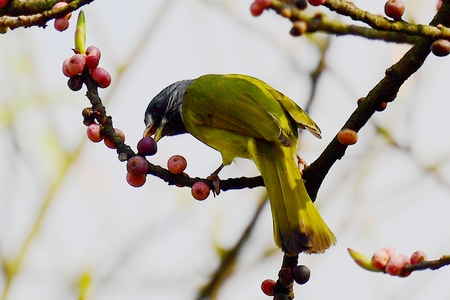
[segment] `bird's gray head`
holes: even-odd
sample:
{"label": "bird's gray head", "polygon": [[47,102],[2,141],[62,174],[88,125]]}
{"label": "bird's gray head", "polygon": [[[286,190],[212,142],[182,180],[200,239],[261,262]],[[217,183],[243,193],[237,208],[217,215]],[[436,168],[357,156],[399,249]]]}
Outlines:
{"label": "bird's gray head", "polygon": [[155,141],[157,141],[164,136],[175,135],[185,133],[187,132],[183,123],[181,112],[182,108],[182,101],[186,90],[193,80],[183,80],[172,84],[164,89],[156,96],[150,102],[146,110],[144,120],[146,127],[144,132],[144,136],[150,136],[155,134]]}

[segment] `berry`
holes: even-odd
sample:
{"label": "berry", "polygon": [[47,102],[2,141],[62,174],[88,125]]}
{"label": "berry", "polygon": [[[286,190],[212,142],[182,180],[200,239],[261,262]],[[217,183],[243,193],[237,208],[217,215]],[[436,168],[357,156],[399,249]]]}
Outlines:
{"label": "berry", "polygon": [[326,0],[308,0],[308,3],[314,6],[318,6],[324,4]]}
{"label": "berry", "polygon": [[148,169],[148,164],[146,160],[146,159],[141,156],[133,156],[128,160],[127,165],[127,170],[131,175],[138,176],[144,175],[147,173]]}
{"label": "berry", "polygon": [[250,11],[252,15],[252,16],[256,17],[261,15],[263,12],[265,7],[259,3],[257,2],[253,2],[250,6]]}
{"label": "berry", "polygon": [[413,264],[417,264],[428,260],[427,257],[427,256],[424,252],[419,250],[420,251],[416,251],[411,255],[410,259],[410,263]]}
{"label": "berry", "polygon": [[86,50],[86,65],[90,70],[94,70],[98,65],[100,60],[101,54],[100,50],[97,47],[93,46],[89,46]]}
{"label": "berry", "polygon": [[143,185],[146,181],[146,175],[138,175],[140,176],[133,175],[129,173],[126,174],[126,179],[129,184],[134,187],[139,187]]}
{"label": "berry", "polygon": [[356,143],[358,139],[358,135],[356,131],[349,129],[342,129],[338,134],[338,136],[337,137],[339,142],[344,145],[351,145]]}
{"label": "berry", "polygon": [[307,32],[308,28],[308,24],[306,22],[302,21],[295,21],[293,24],[293,26],[290,31],[290,34],[293,36],[300,36]]}
{"label": "berry", "polygon": [[434,41],[431,46],[431,50],[434,55],[442,57],[448,55],[450,52],[450,41],[442,39],[441,39]]}
{"label": "berry", "polygon": [[7,6],[9,2],[9,0],[0,0],[0,8],[3,8]]}
{"label": "berry", "polygon": [[70,58],[66,58],[63,63],[62,67],[62,71],[65,76],[70,77],[75,76],[73,75],[69,72],[68,66]]}
{"label": "berry", "polygon": [[145,156],[150,155],[148,156],[153,155],[157,152],[157,145],[152,137],[148,136],[149,137],[145,137],[140,140],[137,145],[138,155]]}
{"label": "berry", "polygon": [[70,89],[74,91],[77,91],[81,89],[83,85],[83,79],[81,75],[77,75],[70,78],[69,79],[67,83]]}
{"label": "berry", "polygon": [[66,18],[62,17],[63,18],[56,18],[54,21],[54,28],[59,31],[63,31],[67,29],[69,26],[69,22]]}
{"label": "berry", "polygon": [[261,284],[261,288],[264,294],[268,295],[269,296],[274,296],[274,288],[276,283],[274,280],[270,279],[265,279]]}
{"label": "berry", "polygon": [[108,87],[111,83],[111,77],[109,73],[104,69],[100,67],[98,67],[91,71],[91,75],[94,81],[96,81],[100,88],[104,88]]}
{"label": "berry", "polygon": [[95,123],[91,123],[87,128],[87,135],[89,139],[90,140],[95,143],[99,142],[103,140],[102,128],[99,124]]}
{"label": "berry", "polygon": [[[113,142],[113,141],[106,137],[105,136],[104,141],[105,145],[109,148],[114,149],[116,148]],[[125,136],[123,132],[119,129],[118,128],[114,128],[115,132],[119,135],[122,141],[125,141]]]}
{"label": "berry", "polygon": [[405,265],[409,264],[410,260],[408,256],[401,254],[397,254],[392,256],[391,256],[386,266],[385,270],[388,274],[396,276],[400,275],[402,269]]}
{"label": "berry", "polygon": [[386,3],[384,8],[385,14],[395,20],[401,20],[403,13],[404,15],[405,8],[404,4],[402,0],[388,0]]}
{"label": "berry", "polygon": [[373,266],[374,267],[381,270],[384,270],[390,258],[390,256],[386,250],[382,249],[380,249],[374,253],[371,259],[371,262]]}
{"label": "berry", "polygon": [[185,170],[187,166],[187,162],[185,158],[183,156],[177,155],[173,155],[173,156],[169,158],[167,165],[169,171],[173,174],[182,174],[184,170]]}
{"label": "berry", "polygon": [[194,183],[191,189],[191,193],[194,198],[195,199],[200,201],[204,200],[209,196],[210,192],[210,187],[205,182],[199,181]]}
{"label": "berry", "polygon": [[300,266],[296,266],[292,269],[293,275],[293,277],[296,283],[300,284],[304,284],[309,281],[310,275],[310,269],[307,267],[303,265],[298,265]]}
{"label": "berry", "polygon": [[[75,54],[71,57],[70,57],[67,63],[67,70],[71,76],[74,76],[80,74],[83,70],[84,69],[86,60],[84,55],[80,54]],[[63,71],[64,73],[64,69],[63,67]]]}

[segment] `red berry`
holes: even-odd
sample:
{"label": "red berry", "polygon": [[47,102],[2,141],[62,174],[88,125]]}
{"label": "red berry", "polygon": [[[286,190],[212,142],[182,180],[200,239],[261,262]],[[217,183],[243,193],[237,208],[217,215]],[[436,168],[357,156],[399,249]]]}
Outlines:
{"label": "red berry", "polygon": [[104,139],[103,138],[102,130],[100,125],[96,123],[91,123],[87,128],[87,135],[89,139],[90,140],[95,143],[99,142]]}
{"label": "red berry", "polygon": [[434,55],[442,57],[448,55],[450,52],[450,41],[448,40],[441,39],[434,41],[431,46],[431,50]]}
{"label": "red berry", "polygon": [[250,6],[250,10],[251,14],[255,17],[260,16],[263,12],[265,7],[259,3],[257,2],[253,2]]}
{"label": "red berry", "polygon": [[395,20],[401,20],[405,10],[405,8],[404,4],[402,0],[388,0],[385,5],[384,9],[387,16],[390,17]]}
{"label": "red berry", "polygon": [[91,71],[91,74],[94,81],[96,81],[100,88],[105,88],[109,86],[111,82],[111,77],[109,73],[104,69],[100,67],[98,67]]}
{"label": "red berry", "polygon": [[144,175],[147,173],[148,169],[148,164],[146,160],[146,159],[141,156],[133,156],[128,160],[127,165],[127,170],[131,175],[138,176]]}
{"label": "red berry", "polygon": [[337,137],[339,142],[344,145],[351,145],[356,143],[358,139],[358,135],[356,131],[349,129],[342,129],[338,134],[338,136]]}
{"label": "red berry", "polygon": [[326,0],[308,0],[308,3],[314,6],[324,5],[322,4],[324,4]]}
{"label": "red berry", "polygon": [[7,6],[9,2],[9,0],[0,0],[0,8],[3,8]]}
{"label": "red berry", "polygon": [[134,187],[139,187],[143,185],[146,181],[146,176],[145,174],[137,176],[129,173],[126,174],[126,179],[129,184]]}
{"label": "red berry", "polygon": [[292,269],[293,273],[293,276],[296,283],[300,284],[304,284],[309,281],[310,276],[310,272],[309,268],[303,265],[298,265],[300,266],[296,266]]}
{"label": "red berry", "polygon": [[87,56],[92,55],[96,56],[99,60],[101,57],[101,53],[99,49],[95,46],[89,46],[86,50],[85,52]]}
{"label": "red berry", "polygon": [[86,50],[86,65],[90,70],[94,70],[98,66],[100,59],[101,55],[100,51],[97,47],[93,46],[89,46]]}
{"label": "red berry", "polygon": [[274,296],[275,292],[274,293],[274,288],[276,283],[274,280],[270,279],[265,279],[261,284],[261,288],[264,294],[268,295],[269,296]]}
{"label": "red berry", "polygon": [[[109,148],[114,149],[116,148],[113,142],[109,138],[105,137],[104,140],[105,145]],[[122,141],[125,141],[125,136],[123,132],[119,129],[118,128],[114,128],[115,132],[119,135]]]}
{"label": "red berry", "polygon": [[85,56],[81,54],[75,54],[71,57],[70,57],[67,63],[67,69],[69,73],[73,76],[80,74],[83,70],[84,69],[86,60],[85,61]]}
{"label": "red berry", "polygon": [[177,155],[173,155],[173,156],[169,158],[167,165],[168,168],[171,173],[176,174],[182,174],[184,170],[185,170],[187,166],[187,162],[186,160],[183,156]]}
{"label": "red berry", "polygon": [[62,67],[62,71],[65,76],[70,77],[75,76],[73,75],[69,72],[68,66],[70,58],[66,58],[63,63]]}
{"label": "red berry", "polygon": [[372,266],[373,266],[378,269],[383,270],[384,270],[390,258],[390,257],[387,251],[383,249],[380,249],[374,253],[371,260]]}
{"label": "red berry", "polygon": [[56,18],[54,21],[54,28],[59,31],[63,31],[67,29],[69,26],[69,22],[66,18],[62,17],[63,18]]}
{"label": "red berry", "polygon": [[70,89],[74,91],[77,91],[81,89],[83,85],[83,79],[81,75],[77,75],[70,78],[69,77],[68,83],[67,83]]}
{"label": "red berry", "polygon": [[410,259],[410,263],[413,264],[417,264],[428,260],[427,257],[427,256],[424,252],[419,250],[420,251],[416,251],[411,255]]}
{"label": "red berry", "polygon": [[210,187],[205,182],[199,181],[193,184],[191,191],[191,193],[194,198],[195,199],[200,201],[204,200],[209,196],[210,192]]}
{"label": "red berry", "polygon": [[405,265],[409,264],[410,260],[406,255],[401,254],[398,254],[391,256],[387,264],[385,269],[386,273],[387,273],[391,275],[396,275],[396,276],[400,275],[402,269]]}
{"label": "red berry", "polygon": [[145,137],[140,140],[137,145],[138,155],[145,156],[150,155],[154,155],[157,151],[157,145],[152,137],[148,136],[149,137]]}

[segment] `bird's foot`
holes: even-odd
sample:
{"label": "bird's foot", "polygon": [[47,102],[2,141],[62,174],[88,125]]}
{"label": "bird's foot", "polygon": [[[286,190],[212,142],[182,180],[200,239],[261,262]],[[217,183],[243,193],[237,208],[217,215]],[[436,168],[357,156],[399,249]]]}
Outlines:
{"label": "bird's foot", "polygon": [[308,166],[305,160],[297,154],[296,157],[297,155],[297,159],[298,169],[299,169],[301,174],[303,174],[303,172]]}

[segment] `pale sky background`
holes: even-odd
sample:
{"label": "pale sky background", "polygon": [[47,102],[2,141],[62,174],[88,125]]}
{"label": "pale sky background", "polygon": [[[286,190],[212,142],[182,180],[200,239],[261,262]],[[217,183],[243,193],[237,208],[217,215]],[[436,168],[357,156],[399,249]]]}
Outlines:
{"label": "pale sky background", "polygon": [[[45,299],[77,299],[76,282],[85,271],[93,277],[91,300],[194,299],[199,287],[206,283],[218,264],[217,247],[230,247],[234,244],[249,221],[264,189],[230,191],[202,202],[193,200],[188,188],[171,187],[149,175],[143,188],[132,188],[125,181],[125,163],[118,162],[116,152],[87,140],[81,114],[83,108],[89,106],[84,89],[74,93],[68,89],[61,68],[63,60],[71,54],[76,13],[67,32],[60,33],[53,29],[53,23],[47,28],[18,29],[0,36],[0,160],[0,258],[4,261],[16,257],[42,205],[60,176],[66,154],[82,147],[54,195],[37,234],[33,239],[7,299],[12,300]],[[337,237],[339,243],[322,255],[300,256],[300,262],[311,269],[311,280],[305,285],[295,287],[296,299],[449,299],[450,269],[416,272],[406,279],[368,272],[356,266],[347,253],[347,246],[370,256],[378,248],[390,246],[407,255],[419,249],[425,251],[432,260],[450,252],[450,151],[447,80],[450,60],[431,56],[401,90],[398,98],[361,130],[358,143],[348,148],[346,156],[333,167],[319,192],[317,204],[322,215]],[[249,14],[250,0],[97,1],[83,8],[87,21],[87,45],[97,45],[102,51],[101,66],[111,71],[113,86],[99,92],[115,125],[126,133],[126,142],[134,149],[144,130],[143,115],[149,100],[166,86],[180,79],[194,78],[206,73],[241,73],[259,77],[303,106],[309,94],[309,72],[315,68],[318,58],[317,47],[306,37],[294,38],[289,35],[290,23],[273,12],[266,12],[257,19]],[[310,163],[317,158],[356,107],[356,100],[365,95],[384,75],[384,71],[401,57],[409,47],[354,37],[333,37],[326,59],[327,68],[319,83],[317,94],[309,113],[323,130],[322,140],[303,133],[299,153]],[[218,299],[270,299],[260,291],[260,283],[267,278],[276,278],[283,254],[274,247],[270,211],[267,205],[240,257],[237,268],[221,289]],[[188,159],[188,175],[206,177],[221,163],[219,154],[187,135],[161,140],[157,154],[150,161],[164,166],[171,155],[179,153]],[[435,12],[435,0],[406,0],[406,20],[427,24]],[[221,178],[258,174],[250,161],[239,160],[221,172]],[[384,1],[354,0],[355,5],[377,14],[383,14]],[[395,147],[375,131],[375,125],[385,128],[399,146]]]}

